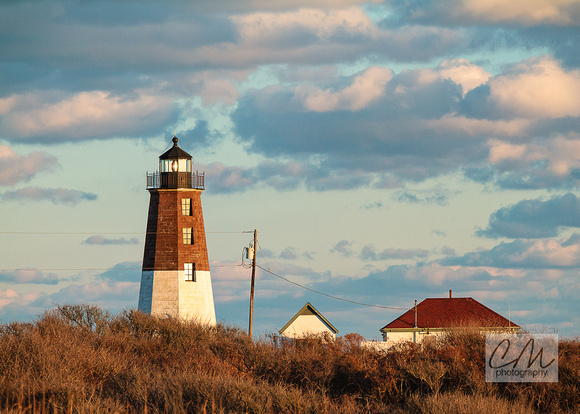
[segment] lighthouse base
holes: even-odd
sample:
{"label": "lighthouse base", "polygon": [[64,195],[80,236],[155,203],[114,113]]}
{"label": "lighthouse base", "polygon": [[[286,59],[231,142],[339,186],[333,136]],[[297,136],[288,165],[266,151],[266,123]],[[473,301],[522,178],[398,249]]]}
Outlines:
{"label": "lighthouse base", "polygon": [[157,316],[178,318],[185,320],[191,320],[210,325],[216,325],[215,309],[210,271],[195,271],[195,281],[186,281],[184,271],[174,270],[170,271],[142,271],[138,310]]}

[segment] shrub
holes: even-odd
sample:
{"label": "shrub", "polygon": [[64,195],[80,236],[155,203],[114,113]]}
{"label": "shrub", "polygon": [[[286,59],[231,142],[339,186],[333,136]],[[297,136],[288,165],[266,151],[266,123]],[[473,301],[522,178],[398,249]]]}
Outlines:
{"label": "shrub", "polygon": [[254,342],[239,328],[220,325],[213,327],[171,319],[154,317],[132,310],[113,316],[97,307],[86,305],[64,305],[43,314],[33,323],[13,323],[0,326],[0,411],[11,413],[75,412],[80,413],[135,412],[167,413],[321,413],[393,413],[414,412],[437,413],[501,412],[514,413],[553,412],[575,412],[580,404],[580,344],[578,340],[560,341],[560,382],[555,384],[504,384],[486,383],[483,371],[484,336],[467,330],[451,332],[440,341],[421,345],[405,344],[386,352],[376,352],[360,347],[360,338],[353,334],[337,339],[310,337],[296,341],[287,341],[273,334]]}

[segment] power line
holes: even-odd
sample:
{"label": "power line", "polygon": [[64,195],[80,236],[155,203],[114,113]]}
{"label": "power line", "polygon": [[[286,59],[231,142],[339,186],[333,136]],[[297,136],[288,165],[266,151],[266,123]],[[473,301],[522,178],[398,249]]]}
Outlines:
{"label": "power line", "polygon": [[292,281],[273,272],[258,265],[257,265],[260,269],[285,281],[292,284],[304,289],[333,299],[342,301],[363,306],[379,308],[385,309],[402,310],[406,311],[410,309],[404,308],[387,306],[367,304],[333,296],[304,286]]}
{"label": "power line", "polygon": [[131,270],[142,269],[140,268],[41,268],[27,267],[23,267],[24,268],[0,269],[0,272],[5,271],[99,271],[103,270],[118,271]]}
{"label": "power line", "polygon": [[145,234],[142,232],[137,233],[121,232],[63,232],[36,232],[14,231],[15,232],[7,231],[2,231],[0,234],[24,235],[93,235],[97,234],[118,235],[128,235]]}
{"label": "power line", "polygon": [[[171,232],[141,232],[137,233],[129,232],[40,232],[8,231],[0,231],[0,235],[4,234],[27,235],[92,235],[96,234],[119,235],[166,234]],[[266,261],[267,269],[257,265],[260,269],[289,283],[309,291],[334,299],[362,306],[386,309],[403,310],[409,310],[405,308],[377,305],[363,303],[341,298],[312,289],[292,281],[271,271]],[[34,270],[41,271],[113,271],[136,270],[142,270],[142,267],[136,268],[32,268],[27,268],[5,269],[0,269],[0,271]],[[206,234],[240,234],[249,233],[249,231],[238,231],[234,232],[226,231],[220,232],[206,232]],[[242,263],[233,265],[209,265],[214,268],[221,267],[236,267],[240,266],[245,268],[242,257]],[[259,246],[254,246],[254,255]],[[265,258],[260,246],[259,248]]]}
{"label": "power line", "polygon": [[[333,299],[350,303],[362,306],[385,309],[400,310],[409,310],[406,308],[378,305],[368,304],[338,297],[312,289],[290,280],[258,265],[255,266],[270,274],[298,287]],[[142,267],[134,268],[136,267],[116,268],[30,268],[0,269],[0,272],[24,270],[45,271],[115,271],[138,270],[142,270]],[[220,267],[237,267],[244,266],[241,264],[236,264],[234,265],[209,265],[213,268]]]}
{"label": "power line", "polygon": [[[55,232],[27,231],[0,231],[0,235],[4,234],[11,235],[104,235],[138,235],[161,234],[175,234],[172,232]],[[241,231],[232,232],[228,232],[224,231],[220,232],[205,232],[205,234],[241,234],[246,233]]]}
{"label": "power line", "polygon": [[[31,270],[38,271],[103,271],[101,270],[110,271],[114,271],[137,270],[143,270],[143,267],[127,267],[117,268],[113,267],[107,268],[46,268],[24,267],[19,268],[12,268],[8,269],[4,268],[0,268],[0,272],[5,271]],[[241,264],[223,265],[210,265],[211,268],[224,267],[237,267],[242,266]]]}
{"label": "power line", "polygon": [[[280,292],[280,290],[277,283],[272,274],[264,253],[259,242],[260,241],[257,241],[260,251],[268,269],[270,271],[270,275],[273,282],[276,288],[276,289],[278,296],[280,302],[284,308],[285,312],[288,314],[290,313],[286,306],[286,304]],[[292,325],[292,329],[293,329],[295,334],[297,334],[296,330],[296,326]]]}

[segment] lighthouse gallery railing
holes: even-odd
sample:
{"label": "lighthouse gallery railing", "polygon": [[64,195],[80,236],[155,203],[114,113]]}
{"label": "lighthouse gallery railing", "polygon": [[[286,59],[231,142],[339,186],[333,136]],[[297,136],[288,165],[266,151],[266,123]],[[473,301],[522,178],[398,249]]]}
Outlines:
{"label": "lighthouse gallery railing", "polygon": [[186,173],[165,173],[161,174],[158,172],[148,173],[146,174],[147,180],[147,189],[172,188],[183,188],[204,189],[205,173],[197,171],[196,172]]}

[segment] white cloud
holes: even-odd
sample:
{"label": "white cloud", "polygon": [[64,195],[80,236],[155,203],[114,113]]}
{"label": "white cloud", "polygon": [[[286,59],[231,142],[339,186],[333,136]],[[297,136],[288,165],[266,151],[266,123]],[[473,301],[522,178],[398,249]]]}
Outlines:
{"label": "white cloud", "polygon": [[203,170],[204,170],[211,181],[207,188],[212,188],[212,191],[219,192],[240,192],[255,184],[255,179],[252,174],[251,170],[245,169],[238,167],[229,167],[220,162],[216,162],[204,166]]}
{"label": "white cloud", "polygon": [[490,146],[489,157],[489,161],[492,163],[497,163],[506,160],[516,159],[521,159],[523,154],[526,152],[526,145],[517,145],[495,140],[488,141]]}
{"label": "white cloud", "polygon": [[445,60],[439,63],[437,70],[443,78],[450,79],[454,82],[462,86],[463,92],[463,97],[468,92],[476,87],[481,85],[487,82],[491,76],[491,73],[487,72],[481,67],[476,65],[465,59],[453,59]]}
{"label": "white cloud", "polygon": [[529,59],[513,67],[509,73],[489,79],[490,99],[498,105],[500,109],[514,116],[530,118],[559,118],[569,116],[575,117],[580,116],[580,69],[566,71],[556,61],[549,57]]}
{"label": "white cloud", "polygon": [[53,273],[44,274],[43,272],[32,268],[24,268],[11,271],[6,271],[4,272],[0,271],[0,282],[22,284],[57,284],[59,280],[57,275]]}
{"label": "white cloud", "polygon": [[464,134],[468,136],[482,136],[489,135],[494,136],[517,137],[523,135],[533,123],[529,120],[525,119],[501,120],[480,119],[468,118],[464,116],[452,114],[448,114],[438,119],[423,121],[427,128],[431,129],[441,134],[448,132],[452,132]]}
{"label": "white cloud", "polygon": [[8,289],[4,290],[0,290],[0,310],[6,306],[12,304],[18,304],[24,306],[29,305],[33,301],[39,298],[42,295],[38,292],[32,291],[25,293],[19,293],[12,289]]}
{"label": "white cloud", "polygon": [[580,168],[580,135],[571,133],[570,140],[562,136],[557,136],[540,143],[512,144],[497,140],[490,140],[488,143],[490,149],[489,156],[489,160],[493,165],[507,161],[515,161],[521,163],[531,163],[539,161],[547,161],[546,170],[558,177],[565,177],[569,175],[573,169]]}
{"label": "white cloud", "polygon": [[507,22],[516,22],[526,25],[531,25],[543,23],[547,23],[561,25],[577,24],[577,13],[575,15],[571,6],[578,5],[578,0],[511,0],[507,1],[503,0],[462,0],[453,14],[467,16],[481,21],[485,21],[494,23]]}
{"label": "white cloud", "polygon": [[341,240],[329,251],[334,252],[335,252],[345,257],[349,257],[353,255],[354,255],[354,253],[352,249],[352,242],[345,240]]}
{"label": "white cloud", "polygon": [[20,200],[41,201],[49,200],[54,204],[62,204],[60,203],[74,205],[83,200],[92,201],[97,199],[97,195],[93,193],[89,193],[76,190],[61,188],[43,188],[34,186],[32,187],[27,187],[13,191],[7,191],[1,194],[0,195],[0,199],[8,201],[13,200],[22,201]]}
{"label": "white cloud", "polygon": [[317,112],[325,112],[337,110],[351,110],[356,111],[364,108],[381,97],[384,93],[386,85],[393,78],[393,72],[389,69],[374,66],[368,69],[354,78],[353,83],[349,86],[339,91],[334,91],[330,89],[326,89],[298,87],[296,93],[301,99],[306,109]]}
{"label": "white cloud", "polygon": [[105,237],[101,235],[94,235],[87,238],[83,243],[90,245],[121,245],[138,244],[139,242],[137,238],[130,238],[132,239],[123,238],[113,239]]}
{"label": "white cloud", "polygon": [[540,261],[547,266],[562,267],[576,267],[580,266],[580,245],[576,244],[564,245],[556,240],[549,239],[547,240],[540,240],[535,242],[525,251],[520,254],[513,254],[510,258],[515,262],[519,261],[524,262],[530,261],[535,263]]}
{"label": "white cloud", "polygon": [[0,185],[13,185],[19,182],[29,180],[40,172],[49,170],[57,165],[57,159],[51,155],[41,152],[34,152],[26,156],[22,156],[16,153],[9,147],[4,145],[0,145]]}
{"label": "white cloud", "polygon": [[170,97],[144,93],[136,97],[125,98],[103,91],[87,91],[64,97],[55,97],[50,93],[16,95],[8,98],[9,104],[5,104],[3,119],[0,125],[0,134],[17,138],[51,137],[51,141],[78,140],[89,138],[120,136],[132,136],[138,131],[142,131],[168,119],[172,110],[172,102]]}
{"label": "white cloud", "polygon": [[437,263],[431,263],[431,264],[424,266],[410,268],[406,274],[404,279],[413,280],[422,280],[429,285],[442,286],[444,282],[456,281],[469,278],[474,273],[473,269],[466,268],[458,266],[442,266]]}
{"label": "white cloud", "polygon": [[[237,24],[240,35],[244,42],[250,44],[269,44],[273,42],[279,42],[285,39],[297,41],[300,37],[310,33],[322,39],[327,39],[339,32],[345,32],[352,35],[362,34],[370,37],[376,33],[376,27],[371,18],[361,8],[350,8],[348,9],[326,11],[318,9],[300,9],[296,11],[281,13],[256,13],[232,17],[233,21]],[[303,41],[308,41],[306,36]]]}

